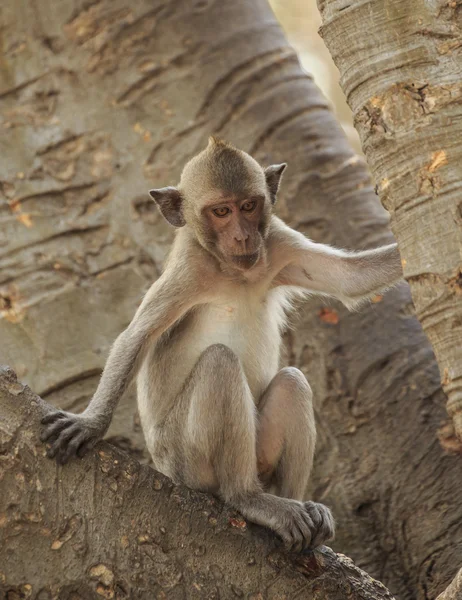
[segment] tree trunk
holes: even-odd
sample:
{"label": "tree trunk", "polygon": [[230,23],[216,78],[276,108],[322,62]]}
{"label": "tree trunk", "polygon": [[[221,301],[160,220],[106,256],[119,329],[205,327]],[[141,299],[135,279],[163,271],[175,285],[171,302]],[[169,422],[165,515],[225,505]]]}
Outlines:
{"label": "tree trunk", "polygon": [[448,398],[447,409],[462,446],[462,110],[462,4],[460,0],[412,1],[392,0],[388,2],[353,0],[334,2],[318,1],[323,19],[322,34],[341,73],[341,83],[354,114],[356,125],[383,204],[391,212],[391,225],[399,244],[406,278],[410,285],[417,315],[434,349],[439,365],[443,388]]}
{"label": "tree trunk", "polygon": [[47,404],[19,383],[11,370],[0,368],[0,403],[2,407],[1,464],[0,478],[3,491],[0,500],[0,597],[10,600],[25,598],[72,600],[96,598],[147,600],[168,598],[227,599],[237,598],[268,599],[316,598],[320,600],[394,600],[386,588],[359,569],[345,555],[338,556],[324,546],[306,556],[288,555],[278,551],[270,532],[247,523],[237,514],[231,512],[210,496],[175,486],[166,477],[136,462],[104,442],[85,459],[63,469],[46,458],[43,445],[39,441],[39,419],[46,411]]}
{"label": "tree trunk", "polygon": [[[159,272],[172,236],[145,192],[151,187],[176,183],[184,162],[204,146],[212,132],[252,153],[264,164],[289,161],[279,204],[279,215],[315,240],[352,248],[366,248],[389,242],[388,219],[372,190],[366,166],[354,155],[318,90],[303,72],[264,1],[176,2],[104,0],[88,3],[72,0],[21,3],[5,0],[2,4],[3,82],[0,93],[3,203],[0,207],[0,293],[2,308],[0,357],[47,400],[75,412],[83,408],[94,390],[111,342],[129,322],[144,291]],[[340,306],[328,311],[320,299],[309,301],[288,336],[286,360],[304,370],[314,390],[319,433],[316,468],[311,487],[311,496],[331,506],[339,523],[335,548],[351,555],[373,575],[385,580],[401,600],[433,598],[449,584],[459,566],[462,547],[462,468],[459,458],[444,454],[434,434],[444,412],[437,365],[413,312],[405,283],[360,312],[350,314]],[[143,445],[132,399],[127,397],[108,435],[141,457]],[[106,541],[91,529],[88,540],[102,548]],[[53,512],[61,527],[72,516]],[[111,519],[110,508],[97,505],[103,519]],[[59,490],[59,502],[68,501]]]}

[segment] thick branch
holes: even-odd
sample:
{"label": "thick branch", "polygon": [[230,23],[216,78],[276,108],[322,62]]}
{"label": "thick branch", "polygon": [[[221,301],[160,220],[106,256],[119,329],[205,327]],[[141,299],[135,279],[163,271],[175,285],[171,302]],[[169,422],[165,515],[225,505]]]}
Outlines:
{"label": "thick branch", "polygon": [[62,468],[46,458],[44,446],[38,440],[39,417],[46,409],[46,403],[17,381],[15,374],[9,368],[0,368],[0,403],[2,418],[0,448],[1,471],[0,524],[2,535],[0,547],[0,596],[28,597],[91,598],[285,598],[306,597],[368,600],[393,598],[384,586],[353,565],[351,560],[324,547],[312,554],[302,557],[283,555],[270,532],[247,523],[212,497],[175,486],[166,478],[148,467],[141,465],[106,443],[102,443],[87,457]]}

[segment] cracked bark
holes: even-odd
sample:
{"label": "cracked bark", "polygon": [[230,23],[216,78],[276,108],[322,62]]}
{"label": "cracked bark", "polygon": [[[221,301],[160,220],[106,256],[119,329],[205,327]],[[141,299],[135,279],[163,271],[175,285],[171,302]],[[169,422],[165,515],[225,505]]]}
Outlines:
{"label": "cracked bark", "polygon": [[2,408],[2,426],[0,432],[0,478],[2,489],[0,500],[0,596],[9,600],[24,598],[74,600],[95,598],[148,600],[169,598],[212,599],[220,598],[285,599],[315,597],[321,600],[394,600],[384,586],[359,569],[345,555],[337,555],[325,546],[306,556],[288,555],[279,550],[271,533],[247,522],[212,497],[173,485],[167,478],[132,459],[106,443],[102,443],[86,458],[65,469],[58,467],[46,457],[43,444],[39,442],[39,420],[46,411],[46,403],[19,382],[11,369],[0,367],[0,404]]}
{"label": "cracked bark", "polygon": [[[262,164],[289,162],[278,206],[279,215],[313,239],[349,248],[371,247],[391,241],[387,217],[372,190],[366,166],[352,152],[323,99],[309,77],[304,75],[265,2],[163,2],[140,0],[129,7],[121,0],[103,0],[90,4],[72,0],[19,3],[7,0],[0,5],[3,55],[0,65],[1,171],[0,242],[0,362],[11,364],[21,378],[50,402],[72,411],[80,411],[93,393],[111,343],[131,319],[143,293],[159,273],[172,236],[145,193],[150,188],[176,183],[184,162],[205,145],[209,133],[217,134],[247,150],[253,148]],[[447,587],[457,571],[462,550],[461,459],[444,453],[434,433],[445,413],[437,364],[413,311],[407,286],[403,284],[360,312],[350,314],[340,307],[328,310],[318,298],[307,303],[287,338],[286,359],[304,371],[313,387],[319,432],[316,466],[309,495],[331,506],[339,524],[334,548],[347,553],[402,600],[432,599]],[[126,396],[108,433],[112,440],[147,460],[132,397]],[[71,479],[65,494],[57,487],[60,506],[83,475],[72,465],[62,475]],[[89,527],[92,543],[104,550],[104,535]],[[53,512],[58,529],[74,514]],[[101,504],[100,491],[94,497],[105,521],[111,516]]]}
{"label": "cracked bark", "polygon": [[[330,2],[318,0],[323,19],[322,34],[341,73],[341,83],[354,114],[356,128],[360,134],[363,148],[376,181],[382,202],[391,215],[391,225],[399,244],[405,275],[410,287],[419,320],[434,349],[439,366],[443,388],[448,397],[447,408],[462,450],[462,268],[462,153],[460,142],[462,131],[462,5],[460,0],[415,1],[411,4],[394,0],[385,4],[371,1],[341,0]],[[451,430],[445,427],[441,433],[442,443],[456,448],[457,444],[450,436]],[[344,53],[345,43],[350,50]]]}

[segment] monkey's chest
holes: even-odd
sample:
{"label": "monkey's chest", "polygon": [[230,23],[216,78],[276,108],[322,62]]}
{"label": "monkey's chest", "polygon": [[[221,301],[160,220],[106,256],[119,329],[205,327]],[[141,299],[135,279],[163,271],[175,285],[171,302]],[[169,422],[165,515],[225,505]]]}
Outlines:
{"label": "monkey's chest", "polygon": [[195,327],[201,348],[219,343],[224,344],[229,347],[237,354],[242,353],[242,349],[246,347],[248,342],[248,327],[252,325],[242,309],[232,305],[225,305],[213,306],[214,305],[202,308],[195,317]]}

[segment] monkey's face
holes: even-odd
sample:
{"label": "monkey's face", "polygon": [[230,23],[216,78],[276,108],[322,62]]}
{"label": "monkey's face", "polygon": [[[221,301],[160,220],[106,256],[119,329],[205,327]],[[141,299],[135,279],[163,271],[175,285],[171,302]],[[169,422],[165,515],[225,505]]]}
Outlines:
{"label": "monkey's face", "polygon": [[200,230],[201,241],[204,246],[222,261],[240,270],[249,270],[257,264],[264,253],[264,242],[266,235],[270,211],[270,204],[265,194],[258,194],[240,198],[232,197],[224,197],[207,202],[202,209],[200,219],[201,223]]}
{"label": "monkey's face", "polygon": [[265,254],[265,240],[268,232],[272,207],[275,202],[280,180],[286,163],[271,166],[264,169],[248,154],[212,137],[206,149],[189,161],[185,166],[182,173],[179,188],[170,187],[149,191],[166,219],[177,228],[188,225],[201,245],[219,260],[240,270],[246,271],[256,266]]}

